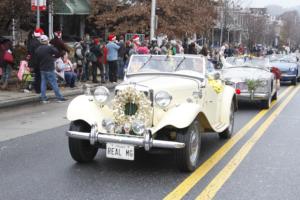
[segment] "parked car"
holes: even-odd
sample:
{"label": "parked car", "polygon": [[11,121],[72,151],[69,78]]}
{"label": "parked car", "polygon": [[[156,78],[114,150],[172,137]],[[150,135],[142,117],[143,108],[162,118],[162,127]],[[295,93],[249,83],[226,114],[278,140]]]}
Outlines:
{"label": "parked car", "polygon": [[160,55],[132,55],[126,74],[125,81],[118,85],[113,92],[102,86],[98,87],[93,93],[87,90],[86,95],[77,96],[70,104],[67,113],[67,117],[71,122],[70,129],[67,133],[69,140],[69,150],[74,160],[78,162],[88,162],[93,160],[99,148],[106,148],[106,154],[107,158],[134,160],[135,149],[142,148],[148,151],[157,148],[174,149],[177,166],[182,171],[192,171],[196,168],[200,152],[201,134],[205,131],[218,133],[220,138],[230,138],[233,132],[234,116],[236,109],[236,97],[234,89],[220,80],[217,72],[208,72],[207,67],[212,68],[205,57],[196,55],[178,55],[174,56]]}
{"label": "parked car", "polygon": [[223,64],[222,74],[228,85],[230,85],[236,89],[237,97],[239,101],[260,101],[262,108],[266,109],[270,108],[271,103],[272,99],[277,99],[277,92],[279,88],[277,85],[276,77],[271,71],[272,68],[267,58],[245,57],[231,57],[226,59]]}
{"label": "parked car", "polygon": [[299,59],[294,55],[275,55],[271,57],[270,56],[271,63],[272,65],[278,67],[281,72],[281,81],[290,81],[292,85],[297,85],[298,80],[299,82],[300,72],[300,68]]}

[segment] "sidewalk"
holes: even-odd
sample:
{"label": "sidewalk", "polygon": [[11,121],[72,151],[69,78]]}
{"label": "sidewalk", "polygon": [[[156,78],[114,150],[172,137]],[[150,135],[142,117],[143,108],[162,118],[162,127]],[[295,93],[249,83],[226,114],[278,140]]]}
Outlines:
{"label": "sidewalk", "polygon": [[[30,103],[39,102],[40,100],[40,95],[33,92],[27,93],[23,91],[2,91],[1,89],[0,94],[0,109],[15,106],[22,105]],[[60,87],[61,92],[64,97],[73,96],[79,95],[83,93],[83,91],[82,87],[85,83],[78,83],[77,87],[72,89],[68,87]],[[114,88],[116,84],[106,83],[108,84],[99,84],[87,83],[88,84],[93,88],[94,88],[101,85],[106,87],[109,89]],[[53,92],[48,90],[47,92],[47,96],[50,100],[55,98],[55,96]]]}

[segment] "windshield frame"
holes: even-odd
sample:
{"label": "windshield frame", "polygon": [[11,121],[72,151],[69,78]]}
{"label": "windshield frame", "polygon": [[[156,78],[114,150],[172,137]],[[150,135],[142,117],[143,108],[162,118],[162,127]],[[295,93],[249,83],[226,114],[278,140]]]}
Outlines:
{"label": "windshield frame", "polygon": [[[126,73],[126,77],[129,77],[139,75],[169,75],[184,76],[189,77],[196,78],[201,80],[204,79],[206,71],[206,63],[207,61],[204,56],[200,55],[180,54],[176,55],[170,55],[170,57],[177,58],[179,59],[179,62],[176,68],[179,68],[181,63],[180,61],[190,58],[195,58],[204,60],[203,61],[202,71],[201,73],[196,71],[194,71],[196,75],[195,76],[186,74],[184,73],[175,73],[177,72],[184,71],[186,70],[182,70],[170,72],[165,72],[161,71],[155,72],[146,72],[148,71],[142,72],[127,72],[129,71],[128,68]],[[155,57],[164,57],[168,58],[168,56],[166,55],[152,55],[149,54],[145,55],[132,55],[130,58],[129,62],[130,64],[135,57],[148,57],[148,59],[146,61],[146,62],[150,60]],[[193,72],[193,70],[189,70],[192,72]],[[200,75],[202,76],[197,76]]]}
{"label": "windshield frame", "polygon": [[[250,59],[249,58],[243,63],[234,64],[230,62],[228,62],[227,58],[226,61],[227,65],[224,65],[224,69],[239,67],[239,68],[244,67],[251,68],[255,68],[264,70],[269,71],[271,70],[271,65],[270,58],[268,58],[264,57],[264,58],[255,57]],[[255,63],[250,62],[251,59],[257,60],[262,59],[262,65]],[[244,57],[236,57],[238,58],[233,57],[229,57],[229,58],[238,59],[244,59]],[[266,62],[263,62],[264,61]]]}

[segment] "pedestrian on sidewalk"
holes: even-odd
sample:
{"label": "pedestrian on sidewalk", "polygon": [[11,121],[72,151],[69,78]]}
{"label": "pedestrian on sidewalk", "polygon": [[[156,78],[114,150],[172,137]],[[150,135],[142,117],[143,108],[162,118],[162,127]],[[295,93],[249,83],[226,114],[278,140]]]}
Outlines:
{"label": "pedestrian on sidewalk", "polygon": [[54,47],[49,45],[49,40],[47,36],[42,34],[41,39],[41,44],[42,44],[35,52],[37,59],[37,63],[40,69],[41,73],[41,101],[44,103],[48,103],[48,99],[46,95],[47,83],[48,82],[49,82],[55,94],[58,101],[59,102],[67,101],[66,100],[61,94],[59,90],[56,78],[55,69],[55,61],[59,56],[59,51]]}
{"label": "pedestrian on sidewalk", "polygon": [[97,79],[97,71],[99,68],[101,75],[101,81],[104,81],[104,71],[102,63],[100,60],[102,56],[102,54],[100,44],[100,40],[97,38],[95,38],[93,43],[90,48],[89,59],[92,63],[92,71],[93,83],[98,83],[99,81]]}
{"label": "pedestrian on sidewalk", "polygon": [[2,69],[2,71],[1,84],[2,82],[1,89],[5,90],[6,89],[7,89],[9,79],[11,74],[13,62],[13,57],[11,49],[12,49],[12,44],[10,40],[6,39],[0,43],[0,66]]}
{"label": "pedestrian on sidewalk", "polygon": [[120,46],[116,44],[116,37],[114,34],[110,34],[109,37],[109,42],[107,45],[108,52],[107,57],[109,68],[109,81],[113,83],[113,82],[117,82],[118,63],[118,51],[120,47]]}
{"label": "pedestrian on sidewalk", "polygon": [[68,54],[67,52],[63,52],[63,56],[60,58],[56,60],[56,68],[57,74],[65,80],[67,86],[71,87],[69,88],[73,88],[75,87],[75,83],[77,79],[77,76],[75,72],[74,71],[73,65],[68,56]]}
{"label": "pedestrian on sidewalk", "polygon": [[82,42],[77,42],[74,44],[75,52],[75,56],[74,54],[76,65],[76,71],[78,79],[79,80],[84,82],[85,81],[84,78],[84,74],[83,70],[84,68],[85,62],[83,47],[81,43]]}
{"label": "pedestrian on sidewalk", "polygon": [[40,27],[39,29],[35,29],[35,30],[32,35],[32,36],[28,41],[27,51],[30,56],[29,67],[34,70],[33,71],[35,75],[34,82],[33,84],[35,92],[38,94],[40,94],[40,87],[41,83],[40,70],[37,64],[35,53],[36,49],[41,45],[40,40],[41,35],[45,34],[44,33],[44,32]]}
{"label": "pedestrian on sidewalk", "polygon": [[60,55],[61,56],[62,56],[64,52],[68,52],[69,54],[69,49],[66,45],[62,39],[62,33],[61,31],[58,31],[54,32],[54,37],[50,42],[51,46],[52,45],[59,51]]}
{"label": "pedestrian on sidewalk", "polygon": [[121,34],[118,44],[120,47],[118,51],[118,77],[119,79],[123,79],[124,77],[124,59],[126,51],[126,47],[125,45],[124,38]]}
{"label": "pedestrian on sidewalk", "polygon": [[105,77],[104,81],[106,81],[104,82],[109,81],[109,68],[108,64],[107,59],[108,50],[106,46],[106,42],[103,42],[102,47],[101,45],[101,50],[103,54],[102,58],[102,62],[105,73],[104,71],[104,79]]}

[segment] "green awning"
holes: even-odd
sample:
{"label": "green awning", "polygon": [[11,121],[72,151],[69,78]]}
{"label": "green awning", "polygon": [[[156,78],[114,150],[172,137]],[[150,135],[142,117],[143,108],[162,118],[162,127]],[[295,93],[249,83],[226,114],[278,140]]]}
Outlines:
{"label": "green awning", "polygon": [[89,4],[88,0],[54,0],[54,14],[57,15],[89,15],[91,10],[90,4]]}

